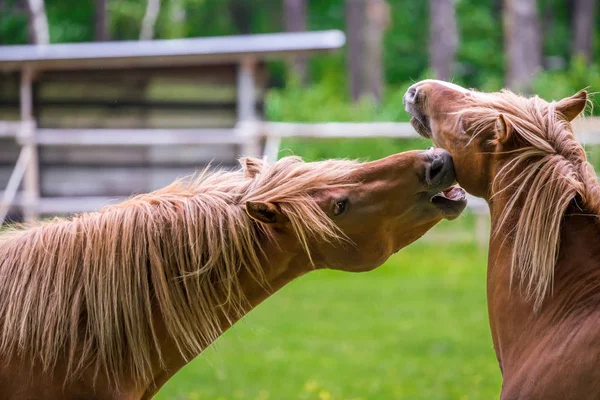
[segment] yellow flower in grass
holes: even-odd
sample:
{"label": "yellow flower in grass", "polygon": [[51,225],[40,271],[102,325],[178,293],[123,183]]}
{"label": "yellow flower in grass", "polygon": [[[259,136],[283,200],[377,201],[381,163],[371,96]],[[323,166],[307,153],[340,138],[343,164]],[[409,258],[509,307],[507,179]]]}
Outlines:
{"label": "yellow flower in grass", "polygon": [[319,392],[319,399],[322,400],[331,400],[331,396],[330,392],[323,390]]}
{"label": "yellow flower in grass", "polygon": [[270,395],[270,394],[268,391],[264,390],[260,390],[258,394],[257,400],[265,400],[269,399]]}
{"label": "yellow flower in grass", "polygon": [[305,383],[304,388],[305,391],[310,393],[314,392],[317,388],[318,386],[317,382],[313,380],[310,380]]}

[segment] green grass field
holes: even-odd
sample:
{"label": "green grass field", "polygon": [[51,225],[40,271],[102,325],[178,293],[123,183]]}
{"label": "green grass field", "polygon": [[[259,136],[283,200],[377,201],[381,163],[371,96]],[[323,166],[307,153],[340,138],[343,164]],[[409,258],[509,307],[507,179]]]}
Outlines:
{"label": "green grass field", "polygon": [[465,216],[460,221],[438,225],[430,236],[404,249],[376,271],[358,274],[320,270],[291,283],[252,312],[204,353],[173,378],[158,395],[157,399],[255,399],[259,400],[310,399],[320,400],[381,399],[488,399],[499,398],[500,376],[489,333],[485,295],[486,250],[467,241],[438,243],[438,239],[472,228],[473,220]]}

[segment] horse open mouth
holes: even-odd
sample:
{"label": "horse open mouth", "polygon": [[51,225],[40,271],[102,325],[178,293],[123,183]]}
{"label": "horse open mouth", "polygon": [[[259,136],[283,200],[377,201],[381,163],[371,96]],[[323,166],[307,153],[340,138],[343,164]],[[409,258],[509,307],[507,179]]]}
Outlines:
{"label": "horse open mouth", "polygon": [[458,217],[466,207],[467,204],[466,193],[463,189],[457,186],[451,186],[451,187],[432,196],[430,200],[442,213],[445,219],[451,220]]}
{"label": "horse open mouth", "polygon": [[429,121],[426,117],[418,115],[418,114],[411,112],[412,118],[411,116],[410,122],[414,129],[422,136],[426,138],[431,138],[431,130]]}

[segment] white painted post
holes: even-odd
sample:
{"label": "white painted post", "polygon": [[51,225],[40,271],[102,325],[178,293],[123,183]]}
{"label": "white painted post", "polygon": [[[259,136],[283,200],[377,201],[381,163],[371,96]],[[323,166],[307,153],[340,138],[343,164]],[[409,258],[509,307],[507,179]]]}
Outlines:
{"label": "white painted post", "polygon": [[488,222],[488,215],[485,214],[479,211],[475,214],[476,222],[475,231],[476,239],[478,246],[482,248],[485,247],[488,242],[489,237],[489,230],[490,230]]}
{"label": "white painted post", "polygon": [[267,132],[266,135],[266,140],[264,153],[266,158],[269,162],[273,162],[277,161],[281,145],[281,137]]}
{"label": "white painted post", "polygon": [[32,84],[34,72],[30,67],[26,66],[21,70],[20,101],[22,128],[20,133],[21,137],[19,141],[23,143],[23,151],[26,152],[27,166],[24,178],[24,216],[26,222],[32,222],[38,219],[39,191],[39,170],[37,146],[35,141],[36,131],[36,127],[33,115],[33,95]]}
{"label": "white painted post", "polygon": [[261,153],[259,132],[256,128],[257,117],[255,108],[256,96],[255,80],[256,62],[254,58],[247,57],[242,59],[238,67],[237,86],[237,105],[238,123],[242,133],[246,138],[241,150],[243,156],[260,157]]}

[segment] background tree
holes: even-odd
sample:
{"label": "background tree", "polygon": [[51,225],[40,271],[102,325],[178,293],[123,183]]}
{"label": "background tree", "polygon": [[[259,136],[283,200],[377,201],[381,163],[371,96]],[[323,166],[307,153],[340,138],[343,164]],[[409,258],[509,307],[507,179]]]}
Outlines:
{"label": "background tree", "polygon": [[140,40],[149,40],[153,39],[154,35],[154,30],[155,26],[160,10],[160,0],[147,0],[147,5],[145,14],[142,23],[140,34]]}
{"label": "background tree", "polygon": [[383,74],[383,53],[382,48],[383,34],[389,23],[389,16],[390,10],[385,0],[346,0],[346,19],[348,51],[348,67],[351,97],[355,101],[366,96],[370,97],[377,102],[381,101]]}
{"label": "background tree", "polygon": [[355,101],[359,99],[362,91],[361,68],[362,66],[361,59],[363,55],[363,37],[362,33],[364,28],[364,21],[363,0],[346,0],[346,23],[347,45],[347,66],[348,76],[351,98]]}
{"label": "background tree", "polygon": [[594,18],[595,16],[596,0],[575,0],[574,2],[572,24],[572,56],[583,56],[588,63],[591,62],[593,55]]}
{"label": "background tree", "polygon": [[540,30],[536,0],[505,0],[504,7],[504,24],[506,67],[506,84],[515,91],[530,91],[534,77],[542,65]]}
{"label": "background tree", "polygon": [[94,16],[95,24],[95,41],[107,41],[110,37],[109,33],[108,16],[108,5],[107,0],[96,0],[95,17]]}
{"label": "background tree", "polygon": [[248,34],[252,33],[252,17],[254,5],[252,3],[245,0],[229,0],[228,7],[229,14],[234,27],[235,27],[236,33],[241,34]]}
{"label": "background tree", "polygon": [[429,55],[430,65],[438,79],[445,80],[450,80],[452,76],[452,67],[457,50],[459,41],[454,4],[454,0],[429,0],[429,10],[430,20]]}
{"label": "background tree", "polygon": [[[307,7],[306,0],[284,0],[283,7],[284,25],[287,32],[299,32],[306,31],[307,27]],[[291,70],[295,74],[302,84],[305,84],[307,80],[307,59],[303,56],[297,56],[290,65]]]}
{"label": "background tree", "polygon": [[364,56],[362,60],[363,66],[362,70],[364,74],[363,90],[362,95],[371,96],[378,104],[381,100],[383,87],[383,36],[385,31],[389,25],[390,20],[389,15],[390,10],[386,0],[366,0],[366,8],[365,12],[366,18],[365,28],[363,32],[365,45],[364,52]]}
{"label": "background tree", "polygon": [[33,43],[42,45],[45,44],[49,44],[50,40],[48,22],[45,7],[44,0],[28,0],[29,12],[29,20],[30,38]]}

